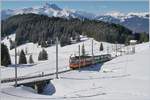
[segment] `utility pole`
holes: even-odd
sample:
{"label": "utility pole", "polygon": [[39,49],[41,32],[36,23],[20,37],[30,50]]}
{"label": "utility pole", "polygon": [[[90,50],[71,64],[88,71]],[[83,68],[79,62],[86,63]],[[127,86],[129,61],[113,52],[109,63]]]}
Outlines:
{"label": "utility pole", "polygon": [[[150,31],[149,33],[149,48],[150,46]],[[150,26],[149,24],[149,28],[150,30]],[[150,5],[149,7],[150,10]],[[150,19],[149,22],[150,24]],[[150,4],[150,2],[148,3]]]}
{"label": "utility pole", "polygon": [[15,87],[17,87],[17,47],[16,49],[17,44],[15,40]]}
{"label": "utility pole", "polygon": [[123,54],[122,55],[123,51],[122,48],[123,50],[122,45],[120,45],[120,51],[121,55],[120,53],[121,57]]}
{"label": "utility pole", "polygon": [[56,79],[58,79],[58,37],[56,37]]}
{"label": "utility pole", "polygon": [[107,54],[109,54],[109,47],[107,43]]}
{"label": "utility pole", "polygon": [[116,58],[117,56],[117,42],[115,42],[115,47],[116,51],[115,49],[116,53]]}
{"label": "utility pole", "polygon": [[79,56],[79,71],[80,69],[80,44],[78,48]]}
{"label": "utility pole", "polygon": [[[150,31],[149,33],[149,48],[150,46]],[[149,28],[150,30],[150,26],[149,24]],[[150,19],[149,22],[150,24]],[[149,3],[150,5],[150,2]]]}
{"label": "utility pole", "polygon": [[92,40],[92,62],[94,65],[94,57],[93,46],[93,38]]}

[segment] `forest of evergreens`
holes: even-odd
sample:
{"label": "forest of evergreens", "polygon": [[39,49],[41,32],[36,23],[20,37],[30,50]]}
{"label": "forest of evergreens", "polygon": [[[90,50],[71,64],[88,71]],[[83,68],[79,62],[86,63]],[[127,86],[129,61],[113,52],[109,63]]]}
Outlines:
{"label": "forest of evergreens", "polygon": [[70,38],[77,39],[77,41],[80,41],[79,35],[86,35],[89,37],[93,37],[95,40],[100,41],[105,41],[109,42],[114,43],[117,41],[119,43],[125,43],[130,39],[138,38],[133,34],[132,35],[132,31],[120,25],[116,24],[108,23],[100,21],[84,19],[85,20],[75,19],[67,19],[55,17],[49,17],[44,15],[28,14],[23,14],[21,15],[16,15],[7,19],[2,21],[1,31],[3,37],[13,33],[16,33],[16,37],[17,45],[20,45],[24,43],[29,42],[39,43],[39,45],[46,46],[47,46],[47,43],[51,43],[54,44],[56,36],[59,38],[61,46],[63,46],[69,44],[70,44]]}

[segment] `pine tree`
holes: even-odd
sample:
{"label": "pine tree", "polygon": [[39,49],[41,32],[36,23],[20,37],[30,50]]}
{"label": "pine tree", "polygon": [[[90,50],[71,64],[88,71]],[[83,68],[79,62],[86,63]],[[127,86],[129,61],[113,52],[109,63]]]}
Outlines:
{"label": "pine tree", "polygon": [[41,47],[48,47],[46,41],[42,41],[41,43]]}
{"label": "pine tree", "polygon": [[148,42],[149,38],[148,40],[148,35],[147,34],[143,32],[143,33],[140,34],[140,39],[138,40],[142,43],[143,42]]}
{"label": "pine tree", "polygon": [[78,42],[82,41],[80,39],[80,35],[77,35],[76,38],[77,42]]}
{"label": "pine tree", "polygon": [[26,56],[28,54],[28,50],[26,46],[25,51]]}
{"label": "pine tree", "polygon": [[19,58],[19,64],[27,64],[27,62],[25,54],[23,50],[21,50]]}
{"label": "pine tree", "polygon": [[49,36],[47,40],[47,45],[50,46],[52,45],[52,40]]}
{"label": "pine tree", "polygon": [[46,60],[48,59],[48,55],[46,51],[43,49],[42,52],[43,59]]}
{"label": "pine tree", "polygon": [[11,61],[9,53],[7,46],[2,43],[1,46],[1,65],[6,66],[12,63],[11,62]]}
{"label": "pine tree", "polygon": [[38,60],[42,60],[42,52],[40,51],[39,53]]}
{"label": "pine tree", "polygon": [[47,60],[48,59],[48,55],[46,51],[44,49],[39,53],[38,60]]}
{"label": "pine tree", "polygon": [[15,46],[14,40],[13,42],[10,38],[9,40],[10,44],[10,50],[16,47]]}
{"label": "pine tree", "polygon": [[18,49],[17,54],[18,57],[20,55],[20,51]]}
{"label": "pine tree", "polygon": [[29,58],[29,62],[30,64],[34,63],[32,56],[31,54]]}
{"label": "pine tree", "polygon": [[82,56],[85,56],[85,52],[84,43],[82,46]]}
{"label": "pine tree", "polygon": [[104,47],[103,49],[103,44],[101,42],[100,47],[100,51],[103,51]]}

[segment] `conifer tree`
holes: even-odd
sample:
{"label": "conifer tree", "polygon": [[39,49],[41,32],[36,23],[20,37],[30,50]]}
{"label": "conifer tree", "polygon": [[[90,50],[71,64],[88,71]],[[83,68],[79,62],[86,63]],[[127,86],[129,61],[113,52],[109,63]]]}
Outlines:
{"label": "conifer tree", "polygon": [[147,34],[143,32],[144,33],[140,33],[140,37],[139,41],[142,43],[143,42],[148,42],[149,39],[148,38]]}
{"label": "conifer tree", "polygon": [[100,51],[103,51],[104,47],[103,49],[103,44],[101,42],[100,47]]}
{"label": "conifer tree", "polygon": [[25,51],[26,56],[28,54],[28,50],[26,46]]}
{"label": "conifer tree", "polygon": [[20,51],[18,49],[17,54],[18,57],[20,55]]}
{"label": "conifer tree", "polygon": [[82,56],[85,56],[85,48],[83,43],[82,48]]}
{"label": "conifer tree", "polygon": [[31,54],[29,58],[29,62],[30,64],[34,63],[32,56]]}
{"label": "conifer tree", "polygon": [[52,45],[52,40],[49,36],[47,40],[47,45],[50,46]]}
{"label": "conifer tree", "polygon": [[11,61],[9,53],[7,46],[2,43],[1,46],[1,65],[5,66],[9,66],[7,65],[11,64]]}
{"label": "conifer tree", "polygon": [[15,46],[14,40],[13,42],[10,38],[9,40],[10,44],[10,50],[16,47]]}
{"label": "conifer tree", "polygon": [[48,55],[46,51],[46,50],[43,49],[42,52],[43,59],[46,60],[48,59]]}
{"label": "conifer tree", "polygon": [[46,41],[43,40],[41,43],[41,47],[47,47],[47,45]]}
{"label": "conifer tree", "polygon": [[78,42],[82,41],[80,39],[80,35],[77,35],[76,38],[77,42]]}
{"label": "conifer tree", "polygon": [[48,59],[48,55],[46,51],[44,49],[39,53],[38,60],[47,60]]}
{"label": "conifer tree", "polygon": [[27,64],[27,62],[25,54],[23,50],[21,50],[19,57],[19,64]]}
{"label": "conifer tree", "polygon": [[40,51],[39,53],[38,60],[42,60],[42,52]]}

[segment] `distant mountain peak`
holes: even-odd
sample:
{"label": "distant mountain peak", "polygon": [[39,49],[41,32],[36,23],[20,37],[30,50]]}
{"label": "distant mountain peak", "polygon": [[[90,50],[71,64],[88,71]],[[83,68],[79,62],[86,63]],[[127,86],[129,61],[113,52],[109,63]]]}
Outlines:
{"label": "distant mountain peak", "polygon": [[51,8],[55,10],[63,10],[60,8],[55,4],[45,3],[46,4],[42,7],[47,8]]}
{"label": "distant mountain peak", "polygon": [[126,15],[123,15],[125,14],[117,11],[116,11],[111,11],[113,12],[109,12],[104,15],[107,16],[111,16],[115,18],[121,17]]}
{"label": "distant mountain peak", "polygon": [[117,11],[113,11],[103,14],[100,15],[86,12],[87,11],[81,11],[73,9],[60,8],[58,5],[46,2],[44,5],[36,7],[30,7],[19,9],[10,9],[2,10],[1,13],[1,19],[4,20],[10,17],[11,16],[19,14],[25,14],[30,13],[46,15],[50,17],[54,16],[55,17],[60,17],[69,19],[70,18],[77,18],[82,20],[86,18],[89,19],[99,20],[101,21],[113,23],[119,24],[123,25],[128,28],[138,32],[144,31],[148,32],[148,23],[147,25],[149,18],[149,12],[133,12],[125,13]]}

